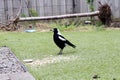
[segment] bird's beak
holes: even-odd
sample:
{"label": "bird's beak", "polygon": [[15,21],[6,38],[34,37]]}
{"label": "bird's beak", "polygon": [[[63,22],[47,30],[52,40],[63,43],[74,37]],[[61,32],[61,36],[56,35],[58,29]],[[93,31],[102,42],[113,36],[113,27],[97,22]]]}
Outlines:
{"label": "bird's beak", "polygon": [[49,30],[53,32],[55,30],[51,29]]}

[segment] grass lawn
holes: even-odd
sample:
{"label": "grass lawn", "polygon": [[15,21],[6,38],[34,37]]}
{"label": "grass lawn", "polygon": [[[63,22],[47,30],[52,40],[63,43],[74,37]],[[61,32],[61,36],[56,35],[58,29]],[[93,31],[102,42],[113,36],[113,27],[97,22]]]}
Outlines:
{"label": "grass lawn", "polygon": [[[115,79],[120,80],[120,54],[120,31],[116,30],[112,30],[108,31],[104,30],[105,31],[82,31],[84,32],[77,31],[61,32],[65,37],[77,46],[76,49],[74,49],[68,46],[64,49],[64,53],[62,56],[58,56],[57,53],[59,52],[59,48],[57,48],[52,39],[53,32],[37,32],[33,33],[15,32],[0,32],[0,46],[4,46],[5,45],[9,47],[16,55],[21,61],[25,59],[33,59],[34,61],[38,60],[39,61],[38,64],[32,64],[34,65],[28,64],[25,63],[25,64],[30,72],[36,79],[37,80],[93,80],[93,75],[97,75],[101,77],[97,80],[113,80],[113,78],[117,78]],[[50,63],[43,63],[47,60]],[[39,62],[44,62],[40,65]]]}

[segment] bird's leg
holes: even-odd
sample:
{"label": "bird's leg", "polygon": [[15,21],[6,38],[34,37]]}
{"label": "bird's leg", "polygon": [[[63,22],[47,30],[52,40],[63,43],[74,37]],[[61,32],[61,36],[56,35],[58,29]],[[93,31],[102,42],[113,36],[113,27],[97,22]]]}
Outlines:
{"label": "bird's leg", "polygon": [[62,55],[62,53],[63,49],[61,49],[58,55]]}

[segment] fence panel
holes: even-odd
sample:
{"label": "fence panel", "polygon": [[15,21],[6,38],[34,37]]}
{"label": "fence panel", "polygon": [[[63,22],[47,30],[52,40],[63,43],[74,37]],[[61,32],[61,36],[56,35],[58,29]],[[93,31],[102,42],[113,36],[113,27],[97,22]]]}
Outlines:
{"label": "fence panel", "polygon": [[[86,1],[87,0],[1,0],[0,5],[0,22],[2,22],[6,20],[7,19],[11,18],[16,15],[20,7],[20,2],[22,2],[22,8],[21,15],[24,16],[31,16],[30,11],[30,9],[32,9],[38,13],[38,16],[49,16],[60,15],[64,14],[79,13],[90,12],[89,6]],[[120,0],[99,0],[95,0],[94,4],[95,8],[95,10],[97,10],[99,6],[99,5],[98,1],[101,1],[103,3],[108,3],[111,7],[114,19],[115,18],[120,18]]]}
{"label": "fence panel", "polygon": [[4,11],[5,13],[4,4],[4,0],[1,0],[0,5],[0,21],[3,21],[1,22],[5,21],[5,15]]}

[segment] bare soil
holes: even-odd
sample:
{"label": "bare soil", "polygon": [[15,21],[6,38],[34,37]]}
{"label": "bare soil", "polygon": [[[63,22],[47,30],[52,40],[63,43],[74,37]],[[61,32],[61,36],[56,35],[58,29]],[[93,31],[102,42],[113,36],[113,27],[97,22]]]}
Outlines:
{"label": "bare soil", "polygon": [[73,56],[67,56],[69,57],[65,56],[61,56],[63,55],[57,56],[55,56],[51,55],[51,56],[44,58],[40,60],[34,60],[34,61],[30,63],[26,63],[32,66],[43,66],[43,65],[57,63],[63,61],[68,61],[77,59],[77,57]]}

